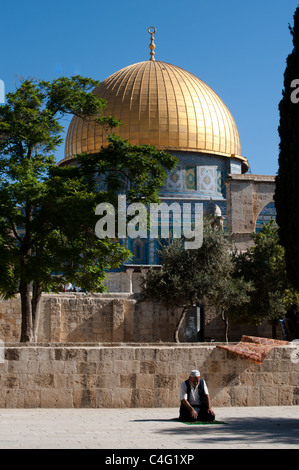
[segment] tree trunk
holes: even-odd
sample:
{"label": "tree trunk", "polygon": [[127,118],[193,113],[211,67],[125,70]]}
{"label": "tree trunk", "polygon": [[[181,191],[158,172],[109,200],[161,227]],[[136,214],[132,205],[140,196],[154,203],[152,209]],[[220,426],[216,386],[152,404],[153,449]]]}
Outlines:
{"label": "tree trunk", "polygon": [[224,309],[222,309],[221,313],[221,317],[225,324],[225,339],[226,343],[230,342],[228,340],[228,327],[229,329],[228,315],[226,315]]}
{"label": "tree trunk", "polygon": [[38,335],[39,320],[40,314],[40,303],[42,292],[42,284],[40,283],[34,283],[33,287],[33,291],[31,303],[32,313],[32,317],[33,337],[33,341],[37,343]]}
{"label": "tree trunk", "polygon": [[186,313],[190,307],[188,306],[189,307],[184,307],[182,311],[181,315],[175,329],[174,336],[174,341],[177,343],[179,343],[179,332],[182,324],[185,318]]}
{"label": "tree trunk", "polygon": [[24,282],[20,282],[20,286],[19,288],[21,300],[21,310],[22,318],[21,331],[21,335],[20,342],[32,342],[33,338],[33,329],[32,316],[31,303],[30,284]]}
{"label": "tree trunk", "polygon": [[229,342],[228,337],[228,330],[229,326],[228,319],[226,316],[225,321],[225,339],[227,344]]}
{"label": "tree trunk", "polygon": [[27,264],[30,257],[32,255],[31,238],[30,230],[27,229],[29,225],[32,217],[32,207],[26,203],[25,214],[26,219],[25,228],[25,234],[20,245],[20,282],[19,289],[21,300],[22,326],[21,324],[21,335],[20,342],[33,342],[33,329],[32,312],[31,299],[30,282],[27,281],[28,277],[28,268]]}

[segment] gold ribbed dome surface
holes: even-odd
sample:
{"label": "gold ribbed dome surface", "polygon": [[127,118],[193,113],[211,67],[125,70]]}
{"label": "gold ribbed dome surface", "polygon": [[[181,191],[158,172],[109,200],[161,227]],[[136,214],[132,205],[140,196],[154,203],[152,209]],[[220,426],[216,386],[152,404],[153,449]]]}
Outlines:
{"label": "gold ribbed dome surface", "polygon": [[[92,92],[108,102],[104,115],[113,115],[122,122],[122,126],[112,131],[133,144],[149,144],[168,151],[174,150],[202,152],[238,158],[246,163],[246,159],[241,156],[241,148],[238,130],[230,111],[214,91],[200,79],[179,67],[159,61],[149,60],[128,66],[108,77]],[[80,152],[97,153],[106,142],[106,131],[91,119],[82,119],[74,116],[69,127],[66,139],[64,162],[71,159]]]}

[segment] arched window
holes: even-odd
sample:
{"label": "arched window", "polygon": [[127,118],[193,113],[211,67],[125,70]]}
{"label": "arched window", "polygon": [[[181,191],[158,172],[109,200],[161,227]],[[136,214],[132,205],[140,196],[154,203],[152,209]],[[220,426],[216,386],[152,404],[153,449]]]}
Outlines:
{"label": "arched window", "polygon": [[256,222],[255,231],[256,233],[260,232],[263,228],[264,225],[271,220],[275,220],[276,222],[276,212],[275,203],[271,202],[265,206],[260,212],[257,218]]}
{"label": "arched window", "polygon": [[146,250],[147,246],[146,241],[139,238],[138,238],[133,241],[133,261],[132,259],[133,264],[147,264]]}

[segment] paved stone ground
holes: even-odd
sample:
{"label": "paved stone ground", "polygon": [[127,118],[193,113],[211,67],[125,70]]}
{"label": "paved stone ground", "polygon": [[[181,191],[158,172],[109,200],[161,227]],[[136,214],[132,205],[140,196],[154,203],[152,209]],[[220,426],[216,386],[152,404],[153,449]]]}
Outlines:
{"label": "paved stone ground", "polygon": [[173,420],[178,417],[178,408],[133,409],[0,409],[0,449],[129,449],[170,449],[174,450],[205,449],[299,449],[299,406],[284,407],[215,408],[216,419],[228,423],[224,425],[208,425],[200,426],[188,425]]}

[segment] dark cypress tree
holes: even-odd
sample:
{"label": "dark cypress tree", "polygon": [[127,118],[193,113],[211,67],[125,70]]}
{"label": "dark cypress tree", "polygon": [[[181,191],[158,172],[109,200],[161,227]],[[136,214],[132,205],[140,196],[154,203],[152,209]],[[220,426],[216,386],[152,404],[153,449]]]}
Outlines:
{"label": "dark cypress tree", "polygon": [[277,221],[279,228],[279,235],[280,241],[285,249],[287,272],[290,281],[297,290],[299,290],[299,5],[294,14],[294,27],[289,26],[293,40],[293,52],[288,56],[284,79],[284,87],[281,101],[279,105],[280,117],[279,134],[280,138],[279,157],[279,167],[278,174],[276,178],[276,187],[274,199],[277,211]]}

